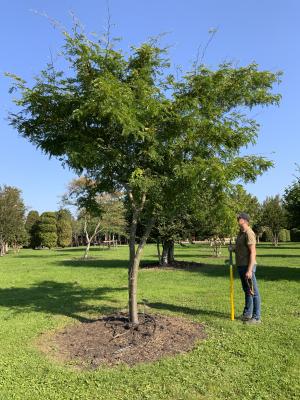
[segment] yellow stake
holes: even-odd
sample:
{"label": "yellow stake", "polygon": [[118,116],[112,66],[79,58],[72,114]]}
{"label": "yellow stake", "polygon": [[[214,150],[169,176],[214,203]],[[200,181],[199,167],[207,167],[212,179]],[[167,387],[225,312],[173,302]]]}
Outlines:
{"label": "yellow stake", "polygon": [[233,271],[233,267],[231,263],[230,266],[230,295],[231,313],[231,320],[233,321],[235,318],[234,301],[234,282]]}
{"label": "yellow stake", "polygon": [[232,244],[230,239],[229,255],[230,255],[229,263],[230,267],[230,298],[231,314],[231,318],[232,322],[235,318],[234,305],[234,282],[233,267],[233,263],[232,248]]}

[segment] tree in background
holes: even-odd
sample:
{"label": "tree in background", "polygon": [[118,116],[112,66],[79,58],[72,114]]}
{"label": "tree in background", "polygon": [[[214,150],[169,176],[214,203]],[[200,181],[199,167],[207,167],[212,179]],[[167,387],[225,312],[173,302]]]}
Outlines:
{"label": "tree in background", "polygon": [[85,238],[86,249],[83,258],[87,259],[91,244],[97,237],[100,233],[125,234],[126,226],[124,205],[119,194],[107,194],[109,193],[96,194],[95,190],[96,186],[94,181],[83,176],[79,178],[72,180],[68,186],[67,192],[63,197],[63,203],[77,207],[78,215],[79,229],[83,234]]}
{"label": "tree in background", "polygon": [[278,246],[279,238],[279,234],[281,229],[285,228],[286,224],[286,214],[282,204],[282,200],[281,200],[279,195],[272,197],[267,197],[262,206],[262,212],[261,221],[264,226],[269,228],[272,234],[272,239],[274,246]]}
{"label": "tree in background", "polygon": [[25,228],[25,211],[26,211],[24,203],[21,197],[21,191],[17,188],[5,185],[0,188],[0,255],[4,256],[8,249],[8,246],[12,246],[16,250],[27,242],[28,238]]}
{"label": "tree in background", "polygon": [[[240,156],[240,148],[255,143],[259,128],[257,122],[247,116],[247,110],[257,106],[265,106],[279,103],[280,96],[273,93],[273,86],[279,79],[279,74],[259,70],[256,64],[238,68],[229,63],[222,64],[213,71],[201,64],[178,78],[169,73],[169,62],[166,58],[166,52],[155,39],[134,48],[129,56],[100,40],[89,39],[76,25],[72,34],[65,32],[65,44],[62,54],[72,70],[68,76],[66,72],[57,70],[52,63],[38,76],[31,87],[19,77],[10,75],[14,80],[13,90],[19,91],[21,97],[15,100],[20,112],[10,114],[11,124],[25,137],[50,156],[55,156],[79,174],[84,173],[96,182],[99,194],[121,192],[127,195],[131,216],[130,220],[128,284],[129,292],[129,320],[134,325],[138,324],[137,291],[137,276],[142,252],[155,221],[155,211],[160,208],[160,200],[167,192],[170,199],[180,191],[190,194],[190,186],[195,187],[205,180],[206,186],[213,185],[221,190],[239,178],[245,181],[255,181],[256,177],[268,169],[273,163],[260,156]],[[143,220],[145,229],[136,248],[137,228],[139,220]]]}
{"label": "tree in background", "polygon": [[[298,176],[294,182],[289,186],[285,190],[283,197],[283,205],[287,212],[287,217],[289,228],[291,228],[300,230],[300,176]],[[300,174],[300,168],[298,165],[298,170]]]}
{"label": "tree in background", "polygon": [[63,247],[70,246],[72,242],[72,216],[69,210],[63,209],[58,210],[56,213],[57,224],[56,222],[57,230],[57,244],[59,247]]}
{"label": "tree in background", "polygon": [[39,215],[38,211],[32,210],[28,213],[26,220],[25,225],[28,237],[28,245],[33,249],[40,246],[40,242],[38,233],[38,229]]}
{"label": "tree in background", "polygon": [[57,237],[56,213],[54,212],[49,212],[49,211],[41,214],[38,225],[38,235],[41,247],[47,247],[50,249],[57,246],[57,242],[58,236]]}
{"label": "tree in background", "polygon": [[246,191],[242,185],[239,184],[234,187],[230,194],[233,204],[232,204],[237,216],[241,212],[245,212],[249,214],[250,218],[250,223],[252,228],[256,235],[257,243],[260,239],[265,229],[262,223],[261,216],[262,218],[262,207],[257,197],[252,195]]}

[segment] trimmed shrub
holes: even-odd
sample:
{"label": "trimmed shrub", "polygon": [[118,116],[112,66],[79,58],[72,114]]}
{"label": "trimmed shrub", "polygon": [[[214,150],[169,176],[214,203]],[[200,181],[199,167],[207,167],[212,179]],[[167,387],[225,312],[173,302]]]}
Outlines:
{"label": "trimmed shrub", "polygon": [[292,229],[291,229],[290,233],[291,241],[294,242],[300,242],[300,229],[294,228]]}
{"label": "trimmed shrub", "polygon": [[56,214],[53,212],[43,212],[45,213],[41,214],[40,219],[38,225],[38,233],[40,241],[40,245],[44,247],[52,248],[56,246],[57,244],[57,233],[56,218]]}

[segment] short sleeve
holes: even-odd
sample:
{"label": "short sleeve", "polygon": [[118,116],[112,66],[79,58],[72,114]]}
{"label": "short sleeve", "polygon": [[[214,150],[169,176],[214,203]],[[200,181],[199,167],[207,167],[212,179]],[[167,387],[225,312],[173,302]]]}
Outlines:
{"label": "short sleeve", "polygon": [[247,245],[251,245],[256,244],[256,238],[255,233],[251,230],[250,229],[247,233]]}

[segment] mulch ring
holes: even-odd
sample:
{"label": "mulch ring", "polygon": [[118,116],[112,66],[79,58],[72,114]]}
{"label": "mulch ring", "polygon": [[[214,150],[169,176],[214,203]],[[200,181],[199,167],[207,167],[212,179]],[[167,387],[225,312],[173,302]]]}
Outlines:
{"label": "mulch ring", "polygon": [[150,262],[143,262],[142,260],[141,265],[140,265],[142,269],[161,269],[159,270],[166,269],[185,269],[185,270],[189,269],[193,269],[201,267],[205,266],[203,265],[205,264],[196,262],[180,261],[174,261],[165,266],[160,265],[158,261]]}
{"label": "mulch ring", "polygon": [[43,334],[38,341],[38,348],[57,361],[70,364],[79,369],[95,369],[102,365],[111,366],[124,363],[130,366],[140,363],[155,361],[163,357],[187,352],[193,349],[197,341],[206,338],[203,325],[180,317],[151,314],[139,314],[139,326],[134,328],[130,325],[126,313],[121,313],[88,322],[76,323],[52,334]]}

